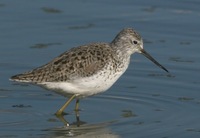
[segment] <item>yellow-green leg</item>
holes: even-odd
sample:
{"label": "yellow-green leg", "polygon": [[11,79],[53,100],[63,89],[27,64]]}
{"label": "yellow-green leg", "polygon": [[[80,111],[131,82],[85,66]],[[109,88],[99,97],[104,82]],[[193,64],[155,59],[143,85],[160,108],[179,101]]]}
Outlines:
{"label": "yellow-green leg", "polygon": [[69,98],[66,102],[55,114],[58,116],[62,115],[62,114],[64,110],[69,104],[76,96],[76,94],[75,94],[71,96],[70,99]]}
{"label": "yellow-green leg", "polygon": [[77,126],[80,126],[78,125],[79,123],[79,99],[77,97],[76,101],[75,110],[77,123]]}
{"label": "yellow-green leg", "polygon": [[75,111],[78,111],[79,109],[79,99],[76,99]]}

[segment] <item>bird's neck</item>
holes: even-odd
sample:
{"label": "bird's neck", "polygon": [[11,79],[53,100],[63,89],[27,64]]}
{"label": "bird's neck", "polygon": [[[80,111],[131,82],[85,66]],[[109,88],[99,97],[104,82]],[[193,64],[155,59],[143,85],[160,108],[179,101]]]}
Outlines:
{"label": "bird's neck", "polygon": [[113,46],[111,45],[112,48],[114,52],[113,57],[114,55],[115,60],[119,61],[117,62],[121,64],[128,63],[130,62],[130,57],[131,55],[125,51],[123,50],[125,49],[121,49],[120,47],[120,49],[117,47],[115,46],[117,45]]}

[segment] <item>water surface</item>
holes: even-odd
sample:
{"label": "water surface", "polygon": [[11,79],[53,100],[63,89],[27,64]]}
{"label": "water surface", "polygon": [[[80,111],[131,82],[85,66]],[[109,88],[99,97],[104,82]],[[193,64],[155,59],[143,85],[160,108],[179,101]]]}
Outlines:
{"label": "water surface", "polygon": [[[144,137],[153,138],[177,138],[200,137],[200,93],[199,95],[200,85],[199,75],[200,67],[199,44],[200,16],[199,1],[195,0],[177,0],[159,1],[155,0],[143,1],[133,1],[129,0],[125,1],[114,0],[92,1],[85,0],[71,1],[41,1],[21,0],[17,1],[5,0],[0,1],[0,56],[0,125],[0,137],[16,138],[19,137],[38,137],[42,138],[47,137],[104,137],[115,138],[121,137],[125,138],[134,137],[140,138]],[[98,95],[81,100],[80,105],[79,118],[74,111],[74,102],[66,109],[67,115],[62,118],[57,118],[54,114],[59,107],[66,101],[66,98],[36,86],[14,83],[8,80],[10,76],[32,69],[46,63],[63,52],[73,47],[92,42],[110,42],[119,31],[125,27],[133,27],[143,36],[145,49],[156,59],[170,71],[169,74],[157,67],[142,55],[134,54],[131,60],[131,64],[126,72],[113,87],[103,94]]]}

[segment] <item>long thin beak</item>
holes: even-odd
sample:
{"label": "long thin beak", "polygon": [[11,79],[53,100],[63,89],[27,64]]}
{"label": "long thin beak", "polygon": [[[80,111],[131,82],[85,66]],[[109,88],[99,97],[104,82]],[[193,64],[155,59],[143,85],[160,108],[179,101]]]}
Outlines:
{"label": "long thin beak", "polygon": [[149,59],[158,66],[162,69],[166,71],[166,72],[170,72],[168,70],[159,63],[149,54],[143,49],[141,49],[141,54],[142,54]]}

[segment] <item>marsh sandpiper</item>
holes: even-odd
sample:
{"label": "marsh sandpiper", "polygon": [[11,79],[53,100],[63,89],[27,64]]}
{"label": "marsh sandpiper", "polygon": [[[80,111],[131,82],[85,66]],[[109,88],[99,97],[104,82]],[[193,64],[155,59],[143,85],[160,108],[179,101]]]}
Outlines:
{"label": "marsh sandpiper", "polygon": [[10,80],[20,82],[29,83],[41,86],[47,89],[52,90],[69,98],[66,102],[56,113],[56,115],[62,115],[64,110],[74,98],[76,102],[75,110],[78,110],[79,106],[79,99],[85,97],[97,94],[105,91],[109,89],[127,69],[130,62],[130,58],[132,54],[137,52],[142,54],[153,62],[158,66],[167,72],[169,71],[160,64],[144,50],[143,45],[143,41],[141,37],[134,29],[130,28],[125,28],[117,34],[117,35],[111,43],[93,43],[73,48],[57,57],[48,63],[44,65],[27,72],[13,76],[12,76]]}

